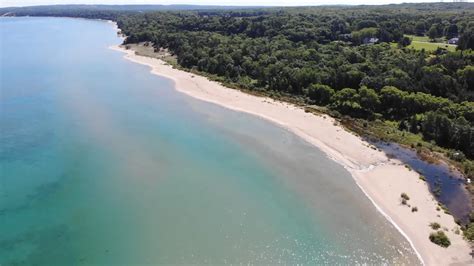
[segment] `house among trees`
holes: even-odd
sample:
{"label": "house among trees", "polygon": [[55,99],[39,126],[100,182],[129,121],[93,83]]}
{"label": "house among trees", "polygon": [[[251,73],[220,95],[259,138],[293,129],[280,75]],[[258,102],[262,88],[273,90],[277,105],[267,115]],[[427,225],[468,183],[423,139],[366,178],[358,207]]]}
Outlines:
{"label": "house among trees", "polygon": [[342,34],[338,37],[340,37],[340,40],[345,41],[350,41],[352,38],[352,34],[348,33],[344,34]]}
{"label": "house among trees", "polygon": [[459,38],[457,37],[453,37],[455,38],[452,38],[448,40],[448,44],[450,44],[457,45],[459,41]]}
{"label": "house among trees", "polygon": [[368,44],[370,45],[378,43],[379,39],[374,37],[370,37],[369,39],[368,37],[363,39],[363,44]]}

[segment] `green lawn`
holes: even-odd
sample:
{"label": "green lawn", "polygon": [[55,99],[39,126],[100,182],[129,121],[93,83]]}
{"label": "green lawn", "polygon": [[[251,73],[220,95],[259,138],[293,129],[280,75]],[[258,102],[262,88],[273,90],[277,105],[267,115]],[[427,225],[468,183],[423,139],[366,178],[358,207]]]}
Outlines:
{"label": "green lawn", "polygon": [[446,49],[449,51],[455,51],[456,47],[456,45],[451,45],[443,43],[434,43],[420,42],[412,41],[412,43],[407,47],[412,48],[418,50],[424,49],[427,51],[435,51],[438,47]]}
{"label": "green lawn", "polygon": [[409,38],[413,41],[420,42],[430,42],[430,40],[428,36],[424,36],[410,35],[404,35]]}
{"label": "green lawn", "polygon": [[446,49],[449,51],[455,51],[456,47],[456,45],[450,45],[446,43],[443,39],[437,40],[439,42],[430,42],[430,40],[428,36],[427,36],[426,36],[404,35],[412,39],[412,43],[407,47],[412,48],[418,50],[424,49],[427,51],[432,52],[430,51],[435,51],[438,47]]}

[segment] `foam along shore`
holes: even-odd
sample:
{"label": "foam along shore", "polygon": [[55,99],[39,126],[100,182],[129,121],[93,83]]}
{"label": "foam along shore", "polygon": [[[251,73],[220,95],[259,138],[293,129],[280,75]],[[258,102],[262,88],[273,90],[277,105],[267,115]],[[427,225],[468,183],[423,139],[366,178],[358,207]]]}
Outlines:
{"label": "foam along shore", "polygon": [[[136,55],[134,51],[125,49],[119,46],[114,46],[110,48],[125,53],[125,58],[131,61],[151,67],[151,73],[174,80],[176,90],[195,98],[220,105],[233,110],[249,113],[269,120],[293,132],[326,153],[329,157],[344,166],[352,175],[359,186],[377,208],[408,240],[422,262],[426,265],[473,264],[474,260],[470,257],[471,249],[469,243],[464,240],[458,226],[451,215],[446,214],[441,210],[437,210],[438,204],[429,191],[426,183],[420,179],[417,173],[408,169],[398,160],[390,159],[382,152],[377,150],[357,136],[337,125],[337,121],[326,115],[319,116],[307,113],[301,108],[288,103],[277,101],[270,98],[251,95],[237,90],[228,88],[205,77],[197,75],[181,70],[175,69],[164,61],[154,58]],[[437,246],[429,240],[429,234],[435,231],[428,226],[434,222],[439,223],[452,243],[448,248]],[[401,203],[401,193],[405,193],[410,197],[408,201],[409,207]],[[412,207],[417,207],[418,212],[412,212]]]}

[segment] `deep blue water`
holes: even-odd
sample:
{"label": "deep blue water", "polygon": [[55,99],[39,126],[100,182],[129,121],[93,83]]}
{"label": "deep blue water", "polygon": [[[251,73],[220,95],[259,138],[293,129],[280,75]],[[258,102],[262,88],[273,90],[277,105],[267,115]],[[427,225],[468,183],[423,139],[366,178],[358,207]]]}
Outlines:
{"label": "deep blue water", "polygon": [[261,119],[190,98],[175,91],[171,81],[150,74],[148,68],[126,61],[120,53],[107,48],[121,42],[110,24],[98,21],[58,18],[0,18],[0,265],[143,264],[169,263],[224,264],[229,263],[344,264],[419,263],[407,242],[375,209],[343,168],[327,158],[321,152],[287,131]]}

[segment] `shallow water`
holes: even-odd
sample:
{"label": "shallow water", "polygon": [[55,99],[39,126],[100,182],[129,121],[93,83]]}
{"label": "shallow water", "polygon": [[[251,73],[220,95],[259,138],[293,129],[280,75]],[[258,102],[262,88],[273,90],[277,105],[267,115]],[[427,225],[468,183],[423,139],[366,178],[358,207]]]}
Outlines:
{"label": "shallow water", "polygon": [[373,142],[374,145],[391,156],[396,158],[408,165],[413,169],[425,177],[427,183],[430,190],[437,199],[440,202],[445,205],[453,216],[463,222],[469,221],[469,215],[473,209],[470,195],[465,186],[465,179],[459,172],[453,171],[444,163],[434,164],[424,161],[417,155],[416,151],[401,147],[401,146],[395,143]]}
{"label": "shallow water", "polygon": [[376,210],[356,185],[349,173],[318,150],[287,131],[261,119],[196,100],[175,91],[171,81],[150,74],[148,68],[126,61],[121,53],[106,48],[120,42],[110,24],[97,21],[57,18],[1,18],[0,23],[0,89],[0,264],[55,265],[79,264],[234,263],[302,263],[319,264],[392,263],[417,264],[418,260],[405,239]]}

